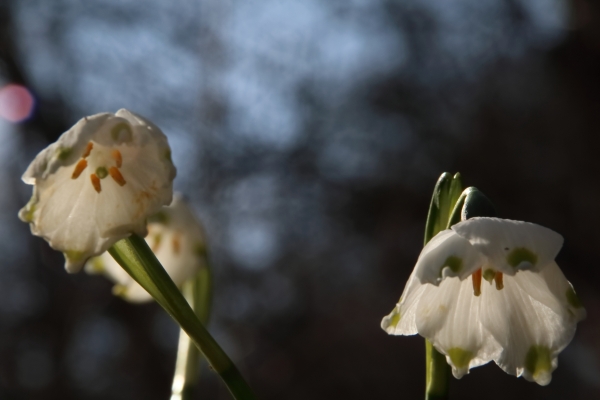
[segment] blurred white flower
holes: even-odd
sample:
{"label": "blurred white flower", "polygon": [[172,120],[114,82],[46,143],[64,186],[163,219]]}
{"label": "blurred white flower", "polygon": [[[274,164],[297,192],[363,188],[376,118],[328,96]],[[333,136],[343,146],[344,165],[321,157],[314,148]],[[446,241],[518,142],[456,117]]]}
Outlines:
{"label": "blurred white flower", "polygon": [[27,169],[22,178],[25,183],[34,185],[32,199],[19,212],[20,219],[30,224],[32,233],[47,240],[51,247],[64,253],[66,270],[70,272],[78,272],[89,257],[102,253],[119,240],[135,233],[144,236],[146,232],[146,218],[172,201],[172,184],[176,171],[171,160],[171,152],[166,138],[159,128],[147,120],[122,108],[116,114],[102,113],[81,119],[55,142],[39,153]]}
{"label": "blurred white flower", "polygon": [[[205,265],[205,237],[201,225],[195,217],[193,212],[180,195],[176,194],[171,205],[163,208],[156,214],[149,219],[146,241],[176,285],[179,286],[196,274]],[[89,273],[102,273],[116,283],[113,289],[114,294],[132,302],[144,302],[153,299],[139,284],[130,277],[108,252],[89,260],[85,267],[85,271]]]}
{"label": "blurred white flower", "polygon": [[[419,334],[430,340],[436,349],[445,355],[455,377],[460,378],[472,368],[494,361],[506,372],[546,386],[550,382],[552,373],[557,366],[557,356],[571,340],[575,332],[577,322],[585,318],[586,313],[573,289],[554,260],[563,243],[561,235],[541,226],[524,222],[482,217],[461,222],[435,236],[423,249],[399,302],[391,313],[383,319],[381,326],[387,333],[395,335],[410,335]],[[482,278],[490,283],[482,286]]]}

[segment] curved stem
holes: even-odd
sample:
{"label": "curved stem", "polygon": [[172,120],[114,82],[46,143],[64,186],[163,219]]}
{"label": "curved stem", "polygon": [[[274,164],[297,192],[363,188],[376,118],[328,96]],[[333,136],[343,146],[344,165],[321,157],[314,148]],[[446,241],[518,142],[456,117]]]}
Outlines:
{"label": "curved stem", "polygon": [[154,298],[180,326],[204,355],[214,371],[218,373],[236,400],[254,400],[256,397],[234,364],[202,324],[190,306],[148,246],[144,239],[134,234],[128,238],[122,239],[109,249],[110,254],[124,269],[131,276],[154,297]]}

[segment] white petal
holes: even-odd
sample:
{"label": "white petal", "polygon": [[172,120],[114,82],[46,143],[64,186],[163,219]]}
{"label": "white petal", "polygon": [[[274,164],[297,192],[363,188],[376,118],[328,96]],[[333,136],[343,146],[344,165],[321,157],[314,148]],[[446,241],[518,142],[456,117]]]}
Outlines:
{"label": "white petal", "polygon": [[485,260],[473,246],[465,239],[458,235],[452,230],[448,229],[439,233],[424,247],[420,255],[415,268],[416,275],[422,283],[431,283],[437,286],[444,279],[448,277],[457,276],[462,280],[468,277],[477,270],[484,264]]}
{"label": "white petal", "polygon": [[161,211],[165,216],[157,220],[151,217],[148,227],[149,233],[146,240],[153,249],[156,256],[174,281],[178,286],[188,279],[194,276],[205,264],[205,252],[206,246],[204,233],[200,223],[191,209],[179,194],[174,196],[172,204],[168,207],[163,207]]}
{"label": "white petal", "polygon": [[470,368],[486,364],[500,354],[501,349],[499,345],[481,324],[480,317],[481,297],[473,294],[472,279],[466,279],[461,281],[455,277],[444,280],[439,287],[428,286],[420,299],[416,313],[416,321],[419,334],[430,340],[437,350],[446,355],[447,361],[452,367],[453,374],[457,379],[469,372]]}
{"label": "white petal", "polygon": [[557,366],[557,355],[571,340],[575,331],[576,323],[559,299],[552,294],[541,275],[530,271],[521,271],[513,277],[504,276],[504,289],[500,290],[490,287],[482,291],[481,321],[484,326],[502,346],[503,352],[494,360],[504,371],[510,374],[524,377],[541,385],[547,385],[551,379],[551,373]]}
{"label": "white petal", "polygon": [[[559,267],[555,262],[551,263],[539,273],[539,274],[545,282],[549,291],[562,305],[568,312],[568,316],[573,318],[577,323],[586,317],[586,311],[576,294],[574,289],[570,282],[566,278]],[[541,300],[535,298],[539,301],[543,301]]]}
{"label": "white petal", "polygon": [[21,178],[26,184],[34,185],[38,179],[45,179],[48,175],[53,173],[59,168],[63,166],[72,164],[78,160],[93,135],[105,124],[110,120],[114,118],[110,113],[101,113],[80,119],[76,124],[67,131],[61,135],[58,141],[50,145],[39,153],[29,166]]}
{"label": "white petal", "polygon": [[[157,215],[150,218],[146,240],[165,269],[177,286],[181,285],[188,279],[192,278],[202,267],[206,267],[205,260],[205,237],[201,226],[192,211],[179,194],[175,195],[173,202],[170,207],[163,207]],[[152,300],[150,295],[122,269],[120,265],[106,252],[100,256],[91,259],[87,262],[85,271],[89,273],[102,273],[115,283],[114,293],[128,301],[138,303]]]}
{"label": "white petal", "polygon": [[415,276],[414,270],[406,285],[399,302],[388,316],[384,317],[381,323],[381,328],[391,335],[414,335],[418,333],[417,330],[415,314],[419,300],[426,289],[426,285],[420,283],[419,279]]}
{"label": "white petal", "polygon": [[555,259],[563,243],[563,239],[561,235],[547,228],[531,223],[494,218],[479,217],[470,219],[453,226],[452,230],[469,241],[475,248],[488,258],[493,268],[506,274],[513,275],[520,270],[530,270],[539,271]]}

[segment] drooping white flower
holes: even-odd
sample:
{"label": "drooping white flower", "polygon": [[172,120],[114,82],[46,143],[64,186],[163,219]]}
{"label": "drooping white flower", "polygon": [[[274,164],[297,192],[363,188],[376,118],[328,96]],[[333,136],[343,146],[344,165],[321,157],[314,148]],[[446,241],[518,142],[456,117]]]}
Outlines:
{"label": "drooping white flower", "polygon": [[34,186],[32,199],[19,213],[20,219],[29,223],[33,234],[45,238],[54,249],[64,252],[65,266],[68,272],[78,272],[89,257],[102,253],[119,240],[132,234],[146,235],[146,218],[172,201],[172,184],[176,171],[171,160],[171,152],[166,138],[159,128],[147,120],[122,108],[116,114],[102,113],[81,119],[55,142],[39,153],[27,169],[22,178],[24,182]]}
{"label": "drooping white flower", "polygon": [[[571,340],[575,332],[577,322],[585,318],[586,313],[573,289],[554,260],[563,243],[562,237],[549,229],[526,222],[480,217],[461,222],[435,236],[424,248],[408,281],[399,302],[389,315],[383,318],[381,326],[387,333],[395,335],[420,335],[430,340],[436,349],[445,355],[455,377],[460,378],[472,368],[494,361],[506,372],[546,386],[550,382],[552,373],[557,366],[557,356]],[[490,283],[482,283],[482,278]]]}
{"label": "drooping white flower", "polygon": [[[175,194],[171,205],[163,208],[149,219],[148,227],[148,234],[145,239],[175,284],[179,286],[192,277],[205,265],[205,237],[201,225],[188,205],[179,194]],[[137,303],[149,301],[153,298],[135,281],[125,271],[113,258],[110,254],[106,252],[89,260],[85,267],[87,273],[102,273],[116,283],[112,292],[128,301]]]}

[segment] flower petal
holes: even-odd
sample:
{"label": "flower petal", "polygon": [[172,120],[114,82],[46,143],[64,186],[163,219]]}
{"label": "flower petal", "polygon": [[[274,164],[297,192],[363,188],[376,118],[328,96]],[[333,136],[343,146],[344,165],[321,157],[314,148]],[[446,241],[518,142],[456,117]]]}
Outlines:
{"label": "flower petal", "polygon": [[192,210],[180,194],[176,194],[171,205],[161,209],[162,216],[158,218],[150,218],[148,226],[149,233],[146,239],[161,263],[165,268],[175,283],[179,285],[196,274],[205,264],[206,239],[202,227]]}
{"label": "flower petal", "polygon": [[545,282],[549,290],[568,311],[570,316],[577,322],[578,322],[586,318],[586,312],[573,287],[569,281],[566,278],[557,264],[554,262],[550,264],[539,273]]}
{"label": "flower petal", "polygon": [[439,285],[441,281],[448,277],[458,276],[462,280],[468,277],[477,270],[484,264],[485,260],[473,246],[465,239],[458,235],[452,230],[448,229],[437,234],[423,249],[416,264],[415,269],[416,275],[422,283],[430,283],[435,285]]}
{"label": "flower petal", "polygon": [[34,185],[40,179],[44,179],[49,175],[55,172],[58,168],[75,163],[84,152],[87,145],[93,135],[109,120],[115,118],[109,113],[101,113],[80,119],[76,124],[67,131],[63,133],[57,142],[53,143],[39,153],[29,166],[23,175],[22,180],[27,184]]}
{"label": "flower petal", "polygon": [[557,355],[570,341],[574,335],[576,324],[575,320],[563,306],[562,301],[551,292],[541,275],[531,271],[521,271],[513,277],[505,277],[503,290],[487,290],[482,293],[483,304],[480,312],[482,324],[494,337],[503,348],[502,353],[494,361],[507,373],[518,376],[522,376],[541,385],[547,385],[551,379],[551,373],[557,366]]}
{"label": "flower petal", "polygon": [[547,228],[531,223],[494,218],[478,217],[456,224],[452,228],[457,234],[466,239],[479,251],[488,258],[494,269],[509,275],[513,275],[520,270],[528,270],[539,271],[555,259],[563,243],[563,239],[561,235]]}
{"label": "flower petal", "polygon": [[[168,207],[164,207],[156,214],[149,218],[148,229],[148,234],[145,239],[171,278],[178,287],[188,279],[192,278],[202,267],[206,267],[205,260],[205,237],[201,225],[190,208],[180,195],[176,193],[172,204]],[[107,251],[101,255],[90,259],[85,266],[85,271],[89,273],[100,273],[116,283],[112,292],[128,301],[138,303],[152,300],[151,296],[135,281],[130,277]]]}
{"label": "flower petal", "polygon": [[416,322],[419,334],[430,340],[437,350],[446,355],[447,362],[452,366],[453,375],[459,379],[472,368],[488,363],[500,354],[501,349],[499,345],[480,323],[479,315],[482,301],[480,296],[473,296],[472,279],[459,280],[454,277],[443,281],[438,287],[428,285],[420,300],[416,312]]}
{"label": "flower petal", "polygon": [[407,283],[399,301],[390,314],[383,318],[381,325],[382,329],[391,335],[413,335],[418,334],[415,319],[417,306],[419,301],[426,289],[426,285],[421,284],[413,271]]}

